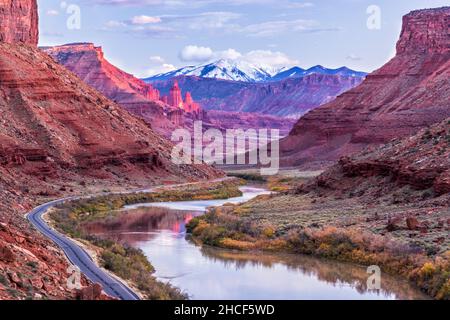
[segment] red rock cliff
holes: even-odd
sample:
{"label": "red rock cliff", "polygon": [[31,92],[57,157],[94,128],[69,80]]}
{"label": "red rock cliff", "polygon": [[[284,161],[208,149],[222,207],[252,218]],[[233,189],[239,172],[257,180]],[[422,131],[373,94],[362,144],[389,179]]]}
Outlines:
{"label": "red rock cliff", "polygon": [[415,11],[404,17],[404,26],[398,45],[398,55],[380,69],[369,75],[361,85],[341,95],[334,101],[310,112],[297,123],[289,137],[282,141],[282,164],[287,165],[301,165],[317,162],[322,165],[332,163],[341,157],[358,151],[369,145],[383,144],[394,138],[412,135],[416,133],[422,128],[441,121],[450,116],[450,50],[449,41],[450,7]]}
{"label": "red rock cliff", "polygon": [[449,8],[421,10],[415,11],[403,17],[403,26],[401,35],[397,47],[397,54],[414,53],[443,53],[448,52],[449,48],[450,42]]}
{"label": "red rock cliff", "polygon": [[0,42],[13,43],[23,43],[35,46],[38,44],[38,12],[36,0],[0,0]]}

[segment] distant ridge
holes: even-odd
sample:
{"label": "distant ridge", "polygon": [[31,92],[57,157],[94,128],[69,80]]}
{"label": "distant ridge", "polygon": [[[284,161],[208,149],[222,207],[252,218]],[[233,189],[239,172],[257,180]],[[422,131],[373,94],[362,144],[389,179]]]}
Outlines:
{"label": "distant ridge", "polygon": [[233,60],[227,60],[223,59],[215,62],[194,66],[189,66],[166,73],[160,74],[144,79],[147,82],[165,81],[180,76],[194,76],[204,78],[216,79],[252,83],[280,81],[290,78],[299,78],[313,74],[326,75],[335,75],[359,77],[365,77],[368,73],[352,70],[347,67],[343,67],[336,69],[331,69],[318,65],[307,69],[303,69],[297,66],[289,69],[284,68],[276,70],[270,70],[264,67],[249,63],[245,61]]}

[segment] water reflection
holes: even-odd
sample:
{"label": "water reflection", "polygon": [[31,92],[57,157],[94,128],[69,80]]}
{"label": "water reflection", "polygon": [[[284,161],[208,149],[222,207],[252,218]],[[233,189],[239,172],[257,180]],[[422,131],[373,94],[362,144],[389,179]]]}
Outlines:
{"label": "water reflection", "polygon": [[[91,223],[85,226],[88,232],[142,249],[157,270],[156,276],[161,280],[168,281],[184,290],[194,299],[350,299],[425,299],[426,297],[410,286],[408,282],[384,275],[382,279],[382,289],[378,292],[368,291],[366,284],[368,275],[365,269],[354,265],[319,259],[307,256],[237,252],[208,247],[200,247],[186,239],[186,225],[193,217],[203,214],[206,207],[227,202],[238,202],[247,200],[265,191],[256,189],[244,189],[244,196],[224,201],[201,201],[166,204],[161,208],[150,205],[127,208],[120,216],[101,222]],[[181,209],[191,210],[194,206],[198,210],[186,211]]]}

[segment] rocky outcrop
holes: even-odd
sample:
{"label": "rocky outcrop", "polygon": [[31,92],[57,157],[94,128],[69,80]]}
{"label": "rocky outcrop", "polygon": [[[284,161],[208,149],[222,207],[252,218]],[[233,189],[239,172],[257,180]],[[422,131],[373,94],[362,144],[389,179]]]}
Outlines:
{"label": "rocky outcrop", "polygon": [[89,85],[95,88],[114,101],[126,104],[139,102],[144,103],[151,101],[158,101],[160,97],[159,91],[151,86],[114,66],[105,59],[103,49],[91,43],[76,43],[42,49],[58,62],[74,73],[82,80]]}
{"label": "rocky outcrop", "polygon": [[182,91],[179,86],[178,81],[175,80],[172,86],[169,91],[169,95],[162,97],[162,101],[175,108],[180,109],[188,113],[194,113],[198,114],[201,110],[200,105],[194,101],[190,92],[186,92],[185,96],[185,100],[183,101]]}
{"label": "rocky outcrop", "polygon": [[0,0],[0,42],[11,43],[23,43],[35,46],[38,44],[38,17],[37,0]]}
{"label": "rocky outcrop", "polygon": [[97,283],[94,284],[86,287],[79,290],[78,291],[76,295],[76,299],[79,300],[87,300],[89,301],[102,300],[102,293],[103,289],[101,285]]}
{"label": "rocky outcrop", "polygon": [[[204,109],[220,111],[257,113],[275,116],[297,118],[308,111],[333,100],[340,94],[360,84],[364,78],[359,76],[355,77],[350,76],[336,75],[313,74],[302,77],[267,83],[252,83],[238,82],[189,76],[182,76],[175,78],[182,88],[191,93],[194,98]],[[173,80],[153,82],[153,86],[166,94],[172,86]]]}
{"label": "rocky outcrop", "polygon": [[397,45],[397,54],[417,54],[430,53],[443,54],[448,53],[449,47],[449,7],[444,8],[419,10],[410,13],[403,18],[403,25],[400,39]]}
{"label": "rocky outcrop", "polygon": [[154,130],[163,135],[170,137],[173,131],[179,127],[189,127],[191,122],[196,119],[200,111],[200,107],[192,99],[184,103],[181,88],[177,85],[173,86],[169,95],[161,98],[159,90],[114,66],[105,59],[103,49],[91,43],[77,43],[42,49],[59,63],[74,73],[87,84],[95,88],[133,114],[142,118],[150,124]]}
{"label": "rocky outcrop", "polygon": [[[173,165],[170,160],[171,144],[151,130],[144,122],[132,116],[113,102],[85,84],[70,72],[56,63],[46,54],[30,47],[0,44],[0,106],[2,113],[2,125],[0,129],[1,148],[0,157],[5,165],[14,164],[25,165],[33,171],[39,163],[45,163],[64,175],[65,170],[85,170],[84,174],[93,174],[98,177],[124,176],[139,172],[145,176],[160,170],[174,173],[178,176],[184,176],[183,170]],[[156,155],[160,157],[161,166],[157,167],[153,160]],[[204,176],[199,170],[199,177]]]}
{"label": "rocky outcrop", "polygon": [[177,81],[175,81],[169,92],[168,99],[167,97],[168,104],[176,108],[183,109],[183,104],[184,104],[180,87],[179,86]]}
{"label": "rocky outcrop", "polygon": [[324,173],[309,186],[309,190],[320,189],[326,189],[330,192],[349,192],[355,194],[355,190],[359,189],[359,193],[372,198],[379,198],[407,186],[412,192],[417,191],[425,198],[435,196],[450,195],[450,117],[442,122],[422,130],[416,135],[401,139],[397,139],[387,144],[377,148],[370,148],[360,153],[347,157],[343,157],[339,162]]}
{"label": "rocky outcrop", "polygon": [[190,91],[179,85],[177,81],[168,83],[169,89],[161,96],[159,90],[110,64],[105,58],[102,49],[90,43],[78,43],[43,49],[58,62],[73,72],[84,81],[118,103],[129,112],[142,118],[151,125],[154,130],[163,135],[169,137],[175,129],[180,127],[189,129],[193,129],[193,121],[203,120],[205,128],[212,127],[223,129],[234,128],[238,124],[242,124],[241,128],[266,128],[263,126],[270,123],[270,128],[279,129],[286,135],[293,125],[293,121],[264,115],[252,114],[243,114],[232,112],[221,117],[213,111],[210,117],[194,99]]}
{"label": "rocky outcrop", "polygon": [[[99,192],[103,188],[136,188],[172,181],[190,181],[221,176],[220,172],[205,165],[193,166],[180,166],[173,164],[170,158],[172,144],[152,130],[148,124],[130,114],[114,102],[84,83],[74,74],[58,64],[49,56],[31,45],[37,44],[37,38],[29,37],[27,21],[33,20],[36,12],[31,10],[29,4],[35,5],[35,1],[1,1],[0,14],[7,14],[0,19],[1,30],[0,55],[0,261],[0,299],[75,299],[75,293],[67,287],[67,271],[68,263],[64,256],[50,241],[43,238],[24,218],[24,214],[40,203],[70,195]],[[10,22],[18,15],[5,9],[18,9],[25,17],[19,22]],[[88,298],[97,298],[99,290],[93,286],[92,290],[83,295]],[[142,96],[151,94],[151,90],[143,90]],[[90,285],[83,278],[83,285]],[[8,22],[8,30],[2,27]]]}
{"label": "rocky outcrop", "polygon": [[288,135],[291,128],[292,128],[296,121],[292,119],[254,113],[219,111],[212,110],[207,112],[207,120],[205,121],[210,127],[217,128],[223,131],[230,129],[253,129],[257,130],[262,129],[279,129],[281,138]]}
{"label": "rocky outcrop", "polygon": [[299,166],[315,162],[322,165],[333,163],[342,156],[357,152],[369,145],[379,145],[396,138],[415,134],[422,128],[441,121],[450,116],[450,50],[448,38],[448,26],[450,22],[450,6],[445,8],[415,11],[405,16],[402,34],[398,44],[396,57],[380,69],[369,75],[361,85],[341,95],[334,101],[308,113],[296,124],[289,137],[282,141],[282,163],[287,166]]}
{"label": "rocky outcrop", "polygon": [[186,92],[184,106],[184,110],[187,112],[193,113],[197,113],[200,112],[201,109],[199,104],[194,101],[190,92]]}

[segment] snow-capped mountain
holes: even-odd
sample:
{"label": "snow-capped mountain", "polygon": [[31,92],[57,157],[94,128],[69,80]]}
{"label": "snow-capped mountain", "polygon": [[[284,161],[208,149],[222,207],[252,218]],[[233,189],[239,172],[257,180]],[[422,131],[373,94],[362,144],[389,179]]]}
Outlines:
{"label": "snow-capped mountain", "polygon": [[334,75],[338,75],[350,77],[364,77],[368,74],[364,72],[356,71],[352,70],[346,67],[342,67],[337,69],[332,69],[326,68],[320,65],[317,65],[306,70],[299,67],[295,67],[282,71],[275,75],[269,80],[274,81],[278,81],[283,80],[289,78],[298,78],[307,76],[313,74]]}
{"label": "snow-capped mountain", "polygon": [[163,80],[167,80],[174,77],[183,75],[188,76],[196,76],[204,78],[220,79],[225,80],[247,82],[261,82],[270,80],[274,75],[278,73],[280,69],[273,70],[252,64],[243,60],[227,60],[223,59],[212,63],[203,64],[198,66],[190,66],[166,73],[153,76],[144,80],[149,82]]}
{"label": "snow-capped mountain", "polygon": [[339,75],[353,77],[365,77],[366,73],[352,70],[346,67],[335,69],[329,69],[319,65],[306,70],[299,67],[275,69],[256,65],[243,60],[227,60],[223,59],[218,61],[197,66],[190,66],[166,73],[156,75],[143,80],[147,82],[164,81],[179,76],[195,76],[203,78],[209,78],[253,83],[258,82],[280,81],[290,78],[300,78],[312,74]]}

